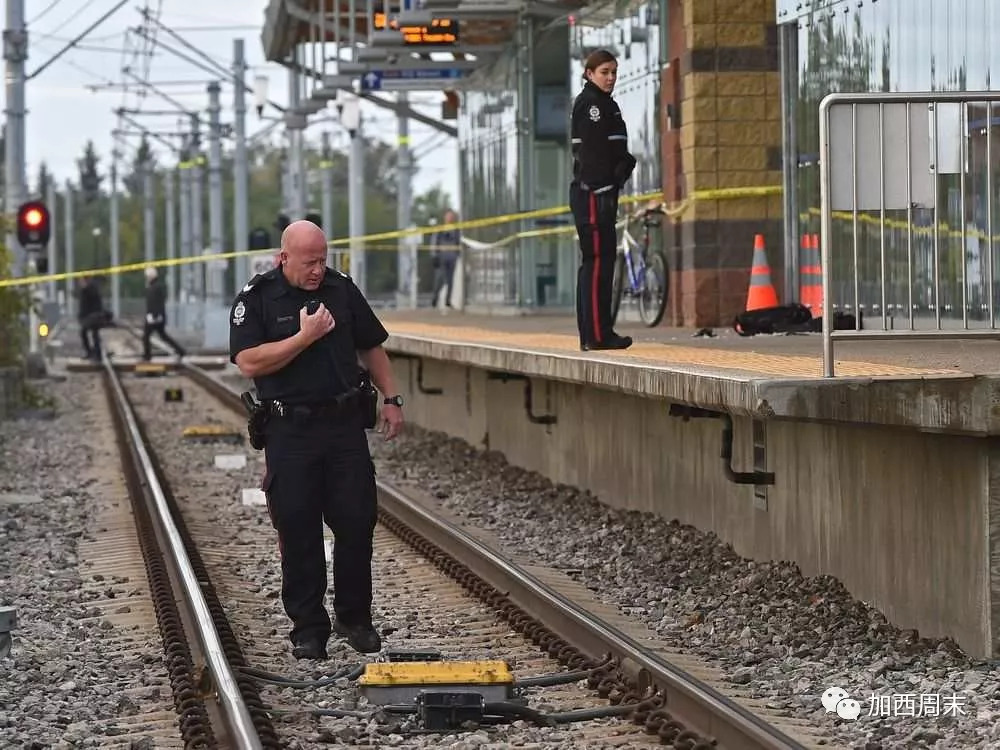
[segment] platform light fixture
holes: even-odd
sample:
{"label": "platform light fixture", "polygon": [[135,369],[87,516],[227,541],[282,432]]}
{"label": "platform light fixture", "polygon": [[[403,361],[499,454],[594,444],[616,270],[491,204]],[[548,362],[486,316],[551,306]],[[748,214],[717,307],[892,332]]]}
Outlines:
{"label": "platform light fixture", "polygon": [[268,97],[269,78],[264,75],[257,75],[254,80],[254,101],[258,116],[261,116]]}

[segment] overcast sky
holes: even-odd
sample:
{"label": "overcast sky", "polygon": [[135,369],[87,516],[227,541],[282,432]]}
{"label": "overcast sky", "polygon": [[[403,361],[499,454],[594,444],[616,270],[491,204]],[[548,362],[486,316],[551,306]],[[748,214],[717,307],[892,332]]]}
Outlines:
{"label": "overcast sky", "polygon": [[[146,111],[175,109],[171,104],[150,91],[140,98],[138,85],[122,90],[122,65],[129,62],[141,77],[148,61],[150,82],[193,81],[183,87],[166,83],[160,89],[190,109],[206,110],[209,73],[159,47],[152,57],[132,55],[142,50],[143,38],[126,32],[142,24],[141,9],[148,6],[153,12],[160,6],[160,21],[227,69],[231,64],[234,38],[244,38],[251,86],[256,75],[266,75],[269,80],[269,98],[283,105],[288,101],[288,72],[278,65],[265,62],[260,37],[266,0],[131,0],[77,45],[27,83],[27,178],[33,189],[43,159],[61,183],[78,175],[76,163],[88,139],[93,140],[106,173],[112,148],[111,132],[116,126],[116,107],[138,108]],[[116,5],[119,0],[24,0],[29,34],[28,76],[32,74],[72,39]],[[411,147],[419,160],[414,178],[414,195],[438,183],[457,201],[457,153],[455,140],[411,120]],[[395,143],[396,119],[392,111],[365,103],[362,109],[367,131],[390,143]],[[338,124],[315,122],[335,109],[330,108],[311,116],[306,138],[318,142],[324,129],[330,131],[335,143],[345,143]],[[435,117],[440,116],[441,91],[409,95],[418,108]],[[153,131],[178,131],[179,119],[169,115],[137,117],[138,122]],[[269,123],[256,116],[252,95],[248,95],[247,131],[251,135]],[[232,86],[222,86],[223,122],[232,122]],[[169,163],[175,159],[163,145],[153,142],[159,163]],[[191,56],[178,42],[160,31],[156,38]],[[115,88],[89,89],[111,83]],[[127,138],[134,147],[139,136]],[[279,114],[272,109],[263,116]]]}

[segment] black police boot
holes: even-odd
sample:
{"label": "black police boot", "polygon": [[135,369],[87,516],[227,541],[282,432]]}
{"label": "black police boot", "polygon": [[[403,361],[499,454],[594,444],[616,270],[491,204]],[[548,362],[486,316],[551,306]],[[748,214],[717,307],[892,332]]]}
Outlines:
{"label": "black police boot", "polygon": [[303,637],[296,640],[293,644],[292,655],[297,659],[308,659],[323,660],[327,659],[327,654],[324,641],[317,637]]}
{"label": "black police boot", "polygon": [[595,342],[587,343],[581,346],[581,351],[610,350],[621,350],[629,348],[633,343],[633,339],[628,336],[621,336],[617,334],[613,334],[609,337],[600,343]]}
{"label": "black police boot", "polygon": [[381,650],[382,645],[379,635],[371,624],[346,625],[335,618],[332,629],[339,635],[347,639],[348,644],[355,650],[361,653],[375,653]]}

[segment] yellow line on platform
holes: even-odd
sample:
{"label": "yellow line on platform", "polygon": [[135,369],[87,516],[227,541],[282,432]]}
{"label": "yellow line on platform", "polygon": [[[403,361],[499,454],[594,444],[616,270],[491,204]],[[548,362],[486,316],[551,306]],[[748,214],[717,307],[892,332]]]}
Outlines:
{"label": "yellow line on platform", "polygon": [[[822,378],[822,360],[821,356],[775,354],[659,343],[636,343],[627,351],[605,352],[600,355],[632,362],[644,362],[656,366],[684,365],[742,371],[789,378]],[[386,327],[392,335],[427,337],[458,344],[503,346],[512,350],[545,349],[560,353],[574,353],[583,359],[590,355],[579,351],[578,337],[564,334],[545,334],[491,330],[472,326],[440,325],[414,322],[390,321]],[[883,376],[901,376],[916,377],[960,374],[953,370],[937,370],[858,361],[837,361],[837,373],[842,376],[866,377]]]}

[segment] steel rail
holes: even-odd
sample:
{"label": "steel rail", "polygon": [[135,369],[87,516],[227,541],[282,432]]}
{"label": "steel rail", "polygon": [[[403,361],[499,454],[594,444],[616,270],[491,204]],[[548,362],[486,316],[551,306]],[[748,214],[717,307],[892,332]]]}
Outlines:
{"label": "steel rail", "polygon": [[[695,677],[688,674],[617,628],[599,619],[522,568],[510,562],[457,526],[441,518],[385,481],[377,480],[380,512],[391,517],[463,565],[561,638],[595,661],[600,661],[609,653],[621,661],[622,667],[641,688],[653,687],[661,691],[665,699],[664,707],[684,726],[714,740],[717,747],[735,750],[804,750],[805,746]],[[184,364],[186,372],[233,410],[245,413],[236,390],[196,366]]]}
{"label": "steel rail", "polygon": [[621,660],[623,668],[643,687],[650,686],[663,691],[666,708],[681,724],[717,742],[719,747],[743,750],[802,750],[804,746],[696,678],[692,677],[614,626],[600,620],[523,569],[505,559],[460,528],[437,516],[390,484],[380,480],[378,484],[380,510],[393,517],[464,565],[562,638],[593,659],[609,653]]}
{"label": "steel rail", "polygon": [[103,366],[129,441],[138,461],[142,480],[152,498],[157,520],[169,547],[169,551],[178,575],[181,589],[193,616],[198,638],[204,653],[221,709],[233,738],[240,750],[262,750],[263,746],[249,711],[244,701],[235,676],[230,667],[220,638],[213,623],[211,612],[202,592],[200,583],[187,554],[179,531],[173,520],[165,494],[157,478],[153,462],[144,442],[137,420],[111,361],[105,356]]}

